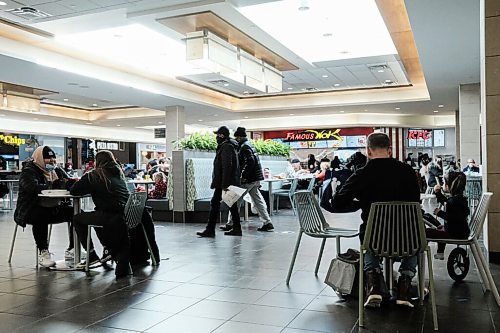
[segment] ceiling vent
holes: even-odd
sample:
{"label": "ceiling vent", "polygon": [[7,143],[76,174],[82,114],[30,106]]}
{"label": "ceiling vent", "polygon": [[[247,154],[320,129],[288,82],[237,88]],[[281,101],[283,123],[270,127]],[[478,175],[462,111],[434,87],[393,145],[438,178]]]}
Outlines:
{"label": "ceiling vent", "polygon": [[377,64],[375,65],[369,65],[368,68],[372,71],[384,71],[390,68],[385,64]]}
{"label": "ceiling vent", "polygon": [[309,87],[302,89],[302,91],[309,92],[314,92],[318,91],[318,89],[313,87]]}
{"label": "ceiling vent", "polygon": [[24,6],[26,7],[21,7],[13,9],[6,10],[6,12],[10,13],[17,16],[27,19],[37,19],[50,17],[53,16],[49,14],[32,7],[28,7]]}
{"label": "ceiling vent", "polygon": [[221,80],[215,80],[207,81],[210,83],[216,85],[229,86],[229,82],[225,80],[219,79]]}

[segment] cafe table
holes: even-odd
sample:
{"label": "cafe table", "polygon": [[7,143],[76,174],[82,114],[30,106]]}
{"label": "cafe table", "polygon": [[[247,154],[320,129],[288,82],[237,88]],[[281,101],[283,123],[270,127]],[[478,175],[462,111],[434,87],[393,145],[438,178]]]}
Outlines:
{"label": "cafe table", "polygon": [[[81,214],[81,202],[83,198],[90,197],[89,195],[79,196],[70,195],[69,191],[59,190],[48,190],[47,192],[37,195],[41,198],[71,199],[73,204],[73,209],[74,215]],[[71,271],[84,270],[75,268],[81,259],[81,248],[79,238],[76,232],[76,228],[73,227],[74,253],[74,263],[68,263],[64,260],[56,261],[56,266],[50,268],[53,270]]]}
{"label": "cafe table", "polygon": [[15,183],[19,183],[19,180],[17,179],[0,179],[0,183],[5,183],[7,186],[9,190],[8,196],[9,200],[9,204],[8,208],[2,208],[5,210],[12,210],[14,205],[13,206],[14,196],[13,191],[14,185]]}
{"label": "cafe table", "polygon": [[154,181],[150,179],[151,180],[144,180],[146,179],[141,180],[137,180],[133,179],[135,180],[128,180],[127,183],[132,184],[136,185],[134,186],[140,185],[144,185],[147,193],[149,194],[149,185],[154,185]]}

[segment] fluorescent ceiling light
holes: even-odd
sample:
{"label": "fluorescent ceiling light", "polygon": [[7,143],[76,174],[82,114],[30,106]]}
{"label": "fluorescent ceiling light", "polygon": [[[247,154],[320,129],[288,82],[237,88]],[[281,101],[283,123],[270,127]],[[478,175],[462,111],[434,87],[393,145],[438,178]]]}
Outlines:
{"label": "fluorescent ceiling light", "polygon": [[[385,55],[398,54],[374,0],[343,1],[323,0],[310,0],[308,3],[309,11],[297,11],[297,0],[284,0],[243,7],[237,9],[255,24],[292,51],[310,63],[343,59]],[[332,34],[328,39],[324,37],[325,33]]]}
{"label": "fluorescent ceiling light", "polygon": [[56,41],[68,47],[79,50],[92,56],[115,63],[119,63],[144,71],[156,74],[172,77],[183,75],[188,75],[206,73],[206,70],[194,68],[186,62],[186,48],[184,42],[170,38],[160,33],[146,27],[140,24],[133,24],[122,26],[99,30],[67,35],[56,36]]}

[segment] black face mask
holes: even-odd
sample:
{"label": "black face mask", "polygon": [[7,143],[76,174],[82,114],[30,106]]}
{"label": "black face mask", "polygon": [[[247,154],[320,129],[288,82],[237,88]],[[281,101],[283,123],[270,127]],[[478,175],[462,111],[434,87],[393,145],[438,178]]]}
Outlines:
{"label": "black face mask", "polygon": [[219,144],[225,141],[225,139],[226,138],[217,136],[216,139],[218,144]]}

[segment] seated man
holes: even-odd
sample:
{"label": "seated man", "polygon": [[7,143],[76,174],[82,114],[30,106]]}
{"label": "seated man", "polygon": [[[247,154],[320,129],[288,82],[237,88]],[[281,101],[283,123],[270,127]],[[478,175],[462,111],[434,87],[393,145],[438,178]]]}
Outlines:
{"label": "seated man", "polygon": [[463,170],[464,173],[469,172],[475,173],[479,173],[480,171],[479,167],[476,164],[474,160],[475,159],[468,159],[467,161],[467,165]]}
{"label": "seated man", "polygon": [[[363,241],[367,221],[372,202],[381,202],[397,201],[420,202],[420,194],[415,173],[410,166],[392,158],[392,151],[389,137],[383,133],[372,133],[367,139],[368,162],[363,168],[357,169],[354,173],[339,190],[334,196],[330,207],[323,207],[332,212],[350,212],[362,209],[361,217],[363,222],[360,227],[360,240]],[[382,300],[382,294],[380,288],[383,278],[381,274],[380,259],[369,252],[364,256],[364,271],[367,275],[368,297],[364,307],[379,307]],[[409,291],[411,286],[411,281],[416,271],[417,258],[414,256],[403,258],[399,270],[401,274],[398,281],[398,289],[397,304],[411,307]]]}

